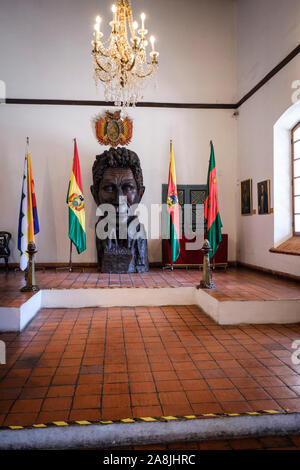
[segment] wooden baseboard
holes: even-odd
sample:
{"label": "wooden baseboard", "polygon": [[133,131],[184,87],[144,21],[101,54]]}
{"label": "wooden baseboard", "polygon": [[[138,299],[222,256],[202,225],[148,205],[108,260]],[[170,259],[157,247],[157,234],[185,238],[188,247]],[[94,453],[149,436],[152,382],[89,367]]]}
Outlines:
{"label": "wooden baseboard", "polygon": [[288,279],[299,280],[300,280],[300,276],[295,275],[278,271],[271,269],[246,263],[238,261],[237,261],[236,265],[238,266],[236,267],[244,267],[249,269],[266,273],[276,276]]}

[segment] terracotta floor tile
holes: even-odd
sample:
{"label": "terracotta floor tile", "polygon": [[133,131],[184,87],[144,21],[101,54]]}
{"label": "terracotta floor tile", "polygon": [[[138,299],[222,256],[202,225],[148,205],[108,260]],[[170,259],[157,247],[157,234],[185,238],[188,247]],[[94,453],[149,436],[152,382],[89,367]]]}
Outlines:
{"label": "terracotta floor tile", "polygon": [[42,407],[42,411],[57,411],[66,410],[70,408],[72,400],[71,397],[61,397],[57,398],[46,398],[44,402]]}
{"label": "terracotta floor tile", "polygon": [[132,393],[131,396],[132,406],[140,406],[155,405],[159,405],[158,397],[156,393]]}
{"label": "terracotta floor tile", "polygon": [[127,367],[125,363],[123,364],[105,364],[104,369],[104,370],[106,374],[112,372],[127,372]]}
{"label": "terracotta floor tile", "polygon": [[194,414],[192,406],[188,404],[181,404],[179,409],[178,405],[174,405],[164,404],[163,406],[162,404],[163,412],[163,416],[181,416]]}
{"label": "terracotta floor tile", "polygon": [[214,451],[215,450],[231,450],[230,444],[226,441],[207,441],[205,442],[200,442],[199,449],[202,450]]}
{"label": "terracotta floor tile", "polygon": [[183,392],[161,392],[157,395],[159,395],[159,399],[162,405],[184,404],[188,404],[187,397],[186,399],[186,394]]}
{"label": "terracotta floor tile", "polygon": [[[124,382],[120,383],[104,383],[103,386],[103,392],[102,392],[104,396],[112,394],[112,395],[123,394],[123,393],[128,394],[129,388],[129,386],[127,382]],[[83,388],[88,386],[81,385],[83,386],[78,386],[76,392],[78,394],[98,394],[100,393],[100,389],[99,385],[90,385],[87,387],[91,387],[91,390]]]}
{"label": "terracotta floor tile", "polygon": [[54,421],[68,421],[69,411],[70,410],[65,410],[59,411],[53,410],[51,411],[41,411],[38,416],[35,422],[38,424],[41,424],[50,423]]}
{"label": "terracotta floor tile", "polygon": [[68,386],[73,385],[76,383],[78,376],[76,375],[70,375],[66,376],[54,376],[52,381],[52,385],[61,385]]}
{"label": "terracotta floor tile", "polygon": [[23,389],[21,388],[0,388],[0,400],[15,399],[20,395]]}
{"label": "terracotta floor tile", "polygon": [[177,376],[175,372],[173,371],[160,371],[158,372],[154,371],[153,374],[153,376],[156,382],[159,381],[163,381],[170,380],[172,381],[177,380]]}
{"label": "terracotta floor tile", "polygon": [[163,381],[156,381],[156,387],[158,391],[158,392],[169,391],[183,391],[183,387],[181,383],[178,381],[167,380]]}
{"label": "terracotta floor tile", "polygon": [[54,367],[50,367],[46,368],[35,368],[32,372],[31,377],[51,377],[54,375],[56,368]]}
{"label": "terracotta floor tile", "polygon": [[[126,373],[106,373],[108,374],[104,374],[104,383],[113,383],[128,382],[128,374]],[[91,378],[92,379],[88,378],[93,374],[89,374],[89,376],[85,376],[81,376],[79,382],[82,383],[93,383],[93,379]],[[99,374],[98,381],[101,382],[102,378]],[[83,378],[87,377],[87,379]]]}
{"label": "terracotta floor tile", "polygon": [[72,421],[79,421],[84,420],[99,421],[100,419],[100,410],[98,409],[92,408],[90,409],[72,409],[69,416],[69,420]]}
{"label": "terracotta floor tile", "polygon": [[181,380],[181,382],[182,386],[185,391],[192,390],[208,390],[208,385],[205,380],[201,379],[197,379],[193,380]]}
{"label": "terracotta floor tile", "polygon": [[300,375],[291,375],[287,376],[282,376],[278,378],[284,383],[290,386],[300,386]]}
{"label": "terracotta floor tile", "polygon": [[242,395],[236,390],[232,389],[226,389],[218,390],[214,389],[213,393],[218,401],[221,402],[244,401],[244,399]]}
{"label": "terracotta floor tile", "polygon": [[130,407],[115,407],[111,408],[103,408],[100,414],[100,419],[103,420],[115,420],[128,418],[132,417],[132,412]]}
{"label": "terracotta floor tile", "polygon": [[144,373],[146,372],[150,372],[150,368],[148,364],[149,363],[130,363],[132,364],[128,364],[128,371],[131,372],[136,372],[140,371]]}
{"label": "terracotta floor tile", "polygon": [[73,396],[74,394],[75,386],[71,385],[62,386],[58,385],[59,386],[51,386],[48,391],[47,393],[47,397],[64,397]]}
{"label": "terracotta floor tile", "polygon": [[[204,374],[203,375],[202,377],[201,373],[197,370],[177,370],[176,373],[178,377],[181,381],[184,380],[195,379],[199,379],[203,378]],[[167,379],[161,378],[161,380],[165,380]],[[155,376],[156,380],[158,379]],[[177,378],[176,375],[175,378]],[[158,380],[160,380],[159,378]]]}
{"label": "terracotta floor tile", "polygon": [[269,400],[260,400],[248,401],[249,405],[251,406],[254,411],[269,410],[279,410],[285,408],[275,401],[271,399]]}
{"label": "terracotta floor tile", "polygon": [[42,398],[46,396],[48,389],[47,387],[39,387],[35,388],[31,387],[28,387],[23,389],[21,395],[20,393],[19,399],[25,399]]}
{"label": "terracotta floor tile", "polygon": [[77,366],[75,367],[58,367],[55,372],[55,376],[61,376],[61,375],[65,376],[69,376],[69,375],[73,376],[78,374],[79,372],[79,365],[77,368]]}
{"label": "terracotta floor tile", "polygon": [[23,387],[28,378],[24,377],[19,377],[17,378],[4,378],[1,383],[1,386],[4,388],[18,388]]}
{"label": "terracotta floor tile", "polygon": [[220,404],[222,408],[225,413],[242,413],[249,412],[253,411],[251,406],[245,401],[235,401],[230,402],[226,401],[227,402],[220,402]]}
{"label": "terracotta floor tile", "polygon": [[224,411],[223,410],[219,403],[193,403],[192,406],[193,411],[195,414],[210,413],[221,413]]}
{"label": "terracotta floor tile", "polygon": [[153,381],[153,378],[152,373],[148,372],[129,372],[128,375],[129,381],[132,382],[140,382]]}
{"label": "terracotta floor tile", "polygon": [[32,373],[32,369],[22,369],[12,368],[7,375],[8,380],[9,379],[14,378],[26,378]]}
{"label": "terracotta floor tile", "polygon": [[246,388],[241,390],[241,394],[243,395],[246,400],[258,400],[269,399],[271,398],[269,394],[264,390],[261,388]]}
{"label": "terracotta floor tile", "polygon": [[[153,393],[157,391],[153,382],[134,382],[130,384],[130,391],[132,394],[139,393]],[[166,381],[167,383],[172,382],[170,381]]]}
{"label": "terracotta floor tile", "polygon": [[163,413],[161,407],[157,405],[152,405],[154,406],[137,406],[133,407],[132,416],[137,418],[140,417],[158,417],[162,416]]}
{"label": "terracotta floor tile", "polygon": [[252,438],[254,439],[232,439],[230,442],[231,447],[235,450],[252,450],[264,448],[261,442],[257,439]]}
{"label": "terracotta floor tile", "polygon": [[208,384],[211,389],[230,389],[234,388],[234,387],[233,383],[229,380],[225,378],[218,378],[214,379],[208,378],[206,380]]}
{"label": "terracotta floor tile", "polygon": [[300,412],[300,398],[277,398],[276,400],[282,408],[287,409],[290,411],[295,412]]}
{"label": "terracotta floor tile", "polygon": [[130,405],[130,398],[129,394],[121,394],[119,395],[107,395],[103,396],[102,401],[102,407],[104,408],[121,407],[129,407]]}
{"label": "terracotta floor tile", "polygon": [[227,369],[222,369],[225,375],[231,379],[232,378],[236,378],[249,377],[251,374],[246,370],[242,368],[225,368]]}
{"label": "terracotta floor tile", "polygon": [[[254,380],[253,378],[247,377],[237,378],[239,377],[231,377],[230,380],[238,389],[249,388],[254,388],[258,386],[258,378]],[[269,379],[267,378],[262,378],[265,379]]]}
{"label": "terracotta floor tile", "polygon": [[277,387],[267,388],[265,389],[268,394],[273,398],[275,399],[280,398],[296,398],[297,396],[297,394],[293,391],[287,387],[283,387]]}
{"label": "terracotta floor tile", "polygon": [[[88,384],[94,384],[98,383],[98,384],[102,383],[103,379],[103,378],[102,374],[80,374],[78,377],[78,383],[79,385]],[[122,378],[120,373],[120,380],[117,381],[120,382]],[[113,382],[113,378],[109,378],[112,380]]]}
{"label": "terracotta floor tile", "polygon": [[32,412],[34,413],[9,413],[3,422],[4,427],[5,426],[26,426],[30,425],[34,423],[37,417],[37,412]]}
{"label": "terracotta floor tile", "polygon": [[[100,406],[100,395],[89,395],[85,396],[79,395],[80,396],[75,396],[75,397],[72,404],[72,409],[90,409],[99,408]],[[122,403],[122,400],[120,400],[120,403]]]}
{"label": "terracotta floor tile", "polygon": [[151,370],[156,372],[157,371],[173,371],[175,368],[176,370],[176,363],[172,365],[171,362],[156,362],[151,364]]}
{"label": "terracotta floor tile", "polygon": [[262,437],[261,436],[260,441],[263,447],[268,448],[279,448],[287,446],[289,446],[290,442],[289,442],[288,438],[287,438],[283,436],[279,436],[275,437]]}
{"label": "terracotta floor tile", "polygon": [[198,391],[188,391],[186,392],[189,402],[193,404],[194,403],[203,403],[216,402],[216,399],[210,390],[200,390]]}

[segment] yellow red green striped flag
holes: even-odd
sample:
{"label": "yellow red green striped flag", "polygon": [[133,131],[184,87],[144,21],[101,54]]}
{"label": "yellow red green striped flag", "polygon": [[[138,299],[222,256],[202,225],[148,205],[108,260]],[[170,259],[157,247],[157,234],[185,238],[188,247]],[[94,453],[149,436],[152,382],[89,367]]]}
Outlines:
{"label": "yellow red green striped flag", "polygon": [[168,184],[167,205],[167,209],[170,215],[170,234],[171,256],[171,263],[175,262],[178,258],[180,254],[180,225],[179,206],[176,181],[175,165],[173,147],[172,141],[170,141],[170,158],[169,175]]}
{"label": "yellow red green striped flag", "polygon": [[81,174],[76,139],[74,139],[74,154],[72,170],[69,183],[67,198],[67,203],[69,207],[69,237],[76,247],[79,254],[86,249],[86,241],[85,218],[85,209],[81,178]]}

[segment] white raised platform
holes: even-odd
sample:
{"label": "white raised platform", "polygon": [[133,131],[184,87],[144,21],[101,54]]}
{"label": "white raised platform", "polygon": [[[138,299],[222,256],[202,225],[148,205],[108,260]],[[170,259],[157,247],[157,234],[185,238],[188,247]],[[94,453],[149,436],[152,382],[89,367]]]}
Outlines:
{"label": "white raised platform", "polygon": [[283,324],[300,322],[300,299],[296,300],[236,301],[220,301],[213,297],[204,290],[193,287],[179,287],[167,288],[112,288],[80,289],[59,289],[41,290],[33,296],[19,308],[0,307],[0,331],[22,331],[28,323],[36,314],[40,308],[73,308],[96,307],[125,306],[153,306],[176,305],[197,305],[220,325],[231,325],[244,323],[251,324],[263,324],[278,323]]}

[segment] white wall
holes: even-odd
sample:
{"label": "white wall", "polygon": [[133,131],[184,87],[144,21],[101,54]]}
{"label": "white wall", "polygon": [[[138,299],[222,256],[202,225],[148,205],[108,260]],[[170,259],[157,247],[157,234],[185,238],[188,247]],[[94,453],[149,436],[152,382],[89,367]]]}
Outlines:
{"label": "white wall", "polygon": [[237,61],[238,95],[239,99],[253,87],[273,68],[282,60],[299,44],[300,32],[300,4],[299,0],[238,0],[237,5]]}
{"label": "white wall", "polygon": [[[7,95],[12,98],[97,99],[102,100],[104,96],[102,86],[96,94],[93,78],[93,66],[90,54],[93,29],[96,15],[100,14],[103,19],[103,31],[107,33],[110,29],[108,23],[112,18],[111,5],[113,0],[1,0],[0,13],[0,55],[1,79],[7,82]],[[236,86],[235,49],[235,0],[131,0],[134,16],[140,22],[139,15],[143,10],[146,14],[145,26],[157,39],[156,46],[160,53],[159,62],[158,91],[150,87],[145,94],[145,101],[184,102],[235,102]]]}
{"label": "white wall", "polygon": [[[269,249],[274,246],[274,214],[246,216],[240,216],[239,184],[242,179],[253,178],[253,201],[254,207],[257,211],[257,182],[267,179],[271,179],[271,208],[274,203],[274,182],[273,178],[274,164],[273,127],[282,114],[292,105],[292,94],[295,90],[291,88],[293,81],[300,78],[300,59],[298,55],[283,69],[246,102],[239,108],[238,127],[238,168],[237,193],[238,259],[246,263],[296,275],[300,275],[300,266],[299,257],[295,256],[271,253]],[[238,80],[239,97],[257,83],[269,71],[298,45],[300,34],[300,1],[288,0],[283,2],[279,0],[256,0],[252,2],[240,0],[238,4]]]}
{"label": "white wall", "polygon": [[[65,201],[73,154],[72,138],[77,137],[86,205],[87,249],[81,256],[74,255],[74,261],[96,262],[94,227],[96,219],[94,202],[90,194],[91,170],[95,156],[108,148],[98,145],[91,124],[91,119],[106,108],[75,106],[42,106],[1,104],[0,109],[0,153],[1,183],[0,187],[1,209],[1,228],[13,233],[11,262],[18,262],[19,256],[16,248],[18,218],[26,136],[30,137],[32,158],[41,233],[37,236],[38,262],[67,262],[69,252],[67,207]],[[103,90],[100,84],[97,92],[94,86],[90,44],[95,16],[99,13],[107,20],[111,20],[110,1],[50,0],[2,0],[0,19],[0,79],[6,82],[8,98],[81,99],[103,100]],[[133,0],[134,12],[146,11],[146,27],[158,37],[157,47],[160,52],[160,62],[157,91],[149,87],[145,94],[145,101],[180,102],[234,102],[236,98],[235,0],[192,0],[185,2],[178,0]],[[206,184],[210,139],[214,141],[216,158],[221,214],[225,233],[229,233],[229,259],[236,260],[236,234],[235,189],[232,183],[236,170],[236,121],[232,117],[232,110],[194,110],[138,108],[128,112],[134,121],[133,138],[129,148],[137,152],[141,159],[146,189],[143,202],[148,205],[161,202],[161,184],[167,183],[169,160],[169,139],[173,138],[178,184]],[[149,241],[149,261],[161,261],[161,242],[157,240]]]}
{"label": "white wall", "polygon": [[[74,260],[91,262],[96,260],[94,237],[95,212],[96,208],[89,189],[92,183],[91,168],[96,154],[102,151],[93,134],[90,120],[99,110],[93,107],[36,106],[0,105],[0,126],[1,130],[0,143],[3,172],[1,178],[1,199],[6,202],[1,206],[1,226],[13,233],[12,247],[16,246],[18,216],[24,156],[24,144],[26,135],[31,136],[31,149],[40,225],[40,233],[37,237],[38,250],[37,261],[42,262],[67,261],[69,247],[67,235],[68,222],[65,198],[71,169],[73,154],[73,136],[77,137],[86,206],[87,250],[79,256],[75,256]],[[151,203],[161,203],[161,184],[167,183],[169,162],[169,138],[173,139],[178,184],[206,184],[209,155],[209,139],[214,141],[217,166],[220,208],[225,233],[229,233],[230,259],[235,259],[235,192],[232,183],[232,175],[235,171],[236,153],[234,142],[236,138],[236,124],[229,110],[168,110],[135,108],[129,112],[134,121],[134,136],[129,148],[133,149],[140,155],[146,189],[143,201],[149,208]],[[149,261],[161,261],[161,242],[150,240]],[[14,249],[11,261],[18,261],[18,252]]]}

